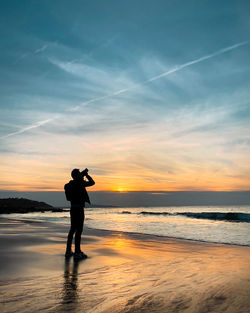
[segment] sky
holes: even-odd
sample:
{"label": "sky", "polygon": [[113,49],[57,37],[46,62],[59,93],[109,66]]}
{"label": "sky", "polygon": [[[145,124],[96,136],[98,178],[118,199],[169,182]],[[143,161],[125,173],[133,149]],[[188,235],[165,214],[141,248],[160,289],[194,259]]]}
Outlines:
{"label": "sky", "polygon": [[19,191],[61,191],[73,168],[87,168],[97,183],[91,190],[96,191],[233,191],[250,190],[250,35],[249,1],[177,0],[150,0],[67,1],[63,0],[17,1],[1,1],[0,41],[0,190]]}

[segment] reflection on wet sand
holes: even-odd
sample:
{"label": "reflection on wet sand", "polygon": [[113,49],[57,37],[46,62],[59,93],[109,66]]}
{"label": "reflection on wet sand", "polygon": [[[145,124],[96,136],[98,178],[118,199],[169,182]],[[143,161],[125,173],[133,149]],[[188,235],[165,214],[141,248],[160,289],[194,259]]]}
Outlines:
{"label": "reflection on wet sand", "polygon": [[76,260],[68,258],[65,258],[64,271],[63,289],[62,292],[62,299],[61,303],[64,311],[74,311],[78,305],[79,296],[78,295],[78,273],[79,263],[83,261],[81,260]]}

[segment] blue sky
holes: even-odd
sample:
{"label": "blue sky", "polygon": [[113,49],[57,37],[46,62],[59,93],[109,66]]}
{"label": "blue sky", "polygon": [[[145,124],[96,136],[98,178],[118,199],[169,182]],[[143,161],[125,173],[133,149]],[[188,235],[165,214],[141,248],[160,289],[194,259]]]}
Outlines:
{"label": "blue sky", "polygon": [[30,1],[10,1],[1,3],[1,29],[0,126],[0,164],[1,176],[0,189],[15,190],[61,190],[64,180],[68,179],[70,170],[75,167],[89,167],[97,181],[96,190],[250,190],[249,175],[250,153],[250,93],[249,89],[250,73],[250,20],[248,14],[250,5],[248,1],[95,1]]}

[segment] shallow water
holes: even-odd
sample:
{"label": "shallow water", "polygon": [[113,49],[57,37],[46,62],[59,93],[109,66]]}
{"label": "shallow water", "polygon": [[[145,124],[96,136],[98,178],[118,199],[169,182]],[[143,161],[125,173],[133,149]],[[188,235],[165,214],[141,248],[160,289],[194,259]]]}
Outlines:
{"label": "shallow water", "polygon": [[[178,238],[188,239],[211,242],[245,245],[250,245],[250,206],[227,206],[225,207],[211,206],[209,207],[157,207],[123,208],[85,208],[86,218],[85,225],[92,228],[110,230],[133,232]],[[9,218],[11,217],[29,219],[41,220],[65,224],[69,224],[69,212],[47,212],[43,213],[34,213],[3,215]]]}

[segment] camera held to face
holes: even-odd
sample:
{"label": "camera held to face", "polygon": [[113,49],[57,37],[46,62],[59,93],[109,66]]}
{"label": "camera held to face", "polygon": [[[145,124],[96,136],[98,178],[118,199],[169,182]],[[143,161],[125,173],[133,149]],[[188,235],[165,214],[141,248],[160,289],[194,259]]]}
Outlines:
{"label": "camera held to face", "polygon": [[82,177],[86,176],[87,174],[88,176],[88,170],[86,167],[81,173]]}

